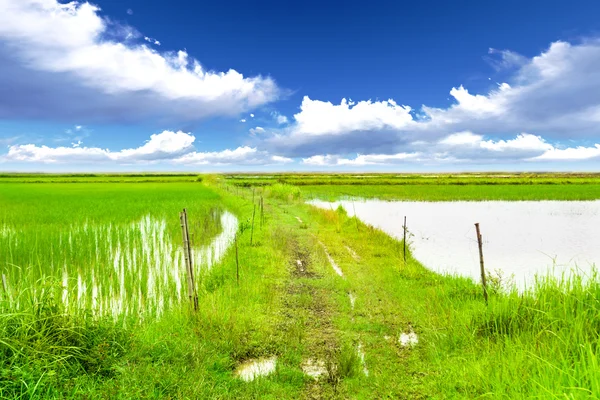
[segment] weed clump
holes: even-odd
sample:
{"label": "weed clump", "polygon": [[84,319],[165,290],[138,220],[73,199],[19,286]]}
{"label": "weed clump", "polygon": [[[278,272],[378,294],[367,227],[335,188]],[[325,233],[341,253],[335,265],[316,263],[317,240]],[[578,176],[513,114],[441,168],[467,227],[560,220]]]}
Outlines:
{"label": "weed clump", "polygon": [[18,311],[11,309],[6,299],[0,300],[0,397],[10,398],[39,396],[43,393],[49,394],[68,381],[83,375],[99,378],[110,378],[116,374],[120,360],[126,354],[132,343],[131,334],[124,328],[107,319],[94,319],[89,315],[74,316],[66,313],[60,301],[56,301],[50,291],[25,309]]}

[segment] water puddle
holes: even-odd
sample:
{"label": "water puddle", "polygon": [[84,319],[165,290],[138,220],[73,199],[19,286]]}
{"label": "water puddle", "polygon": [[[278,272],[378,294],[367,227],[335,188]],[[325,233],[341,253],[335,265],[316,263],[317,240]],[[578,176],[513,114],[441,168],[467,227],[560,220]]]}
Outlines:
{"label": "water puddle", "polygon": [[402,347],[409,347],[411,348],[417,345],[419,340],[418,341],[418,336],[412,331],[408,331],[410,332],[404,332],[400,334],[398,341]]}
{"label": "water puddle", "polygon": [[516,286],[521,289],[533,282],[535,275],[544,275],[551,271],[556,277],[576,267],[581,275],[589,272],[593,264],[600,263],[600,201],[491,201],[423,202],[366,200],[362,201],[342,201],[333,203],[313,200],[310,204],[326,209],[343,206],[349,216],[357,215],[361,220],[399,239],[403,236],[403,217],[407,216],[408,237],[412,255],[427,267],[438,272],[464,275],[480,281],[479,257],[474,224],[480,222],[486,271],[493,273],[500,270],[505,280],[513,275]]}
{"label": "water puddle", "polygon": [[369,377],[369,372],[366,365],[365,358],[365,353],[361,342],[359,342],[356,350],[362,366],[364,375]]}
{"label": "water puddle", "polygon": [[309,359],[303,362],[301,367],[303,372],[317,381],[321,376],[327,375],[327,370],[324,361],[316,359]]}
{"label": "water puddle", "polygon": [[328,258],[330,264],[334,270],[339,276],[343,277],[343,273],[342,271],[337,264],[333,259],[329,253],[326,247],[323,243],[319,241],[319,243],[323,248],[327,258]]}
{"label": "water puddle", "polygon": [[350,303],[352,311],[353,310],[354,310],[355,305],[356,297],[353,293],[348,293]]}
{"label": "water puddle", "polygon": [[253,360],[249,360],[240,365],[235,371],[235,375],[244,381],[247,382],[253,381],[255,379],[262,376],[266,376],[274,372],[276,368],[276,357],[269,358],[265,358]]}

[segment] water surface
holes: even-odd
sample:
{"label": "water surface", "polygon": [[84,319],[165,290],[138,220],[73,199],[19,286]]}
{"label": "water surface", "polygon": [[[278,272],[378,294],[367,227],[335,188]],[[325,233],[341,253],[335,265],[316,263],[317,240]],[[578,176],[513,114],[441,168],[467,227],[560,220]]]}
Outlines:
{"label": "water surface", "polygon": [[336,208],[341,204],[351,217],[355,213],[363,222],[372,225],[397,238],[402,238],[403,219],[406,215],[412,252],[415,257],[427,267],[438,272],[456,273],[480,280],[479,259],[474,223],[479,221],[483,240],[484,257],[487,271],[501,270],[506,277],[514,275],[514,281],[520,289],[531,283],[535,274],[545,274],[551,272],[558,275],[577,267],[582,274],[589,272],[592,265],[600,262],[600,201],[533,201],[429,202],[385,201],[378,200],[348,201],[335,202],[311,201],[313,205],[323,208]]}

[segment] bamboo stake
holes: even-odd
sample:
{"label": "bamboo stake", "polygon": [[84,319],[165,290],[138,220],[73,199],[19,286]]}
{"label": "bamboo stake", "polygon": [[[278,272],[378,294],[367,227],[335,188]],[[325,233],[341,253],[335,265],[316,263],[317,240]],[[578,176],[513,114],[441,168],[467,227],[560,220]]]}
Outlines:
{"label": "bamboo stake", "polygon": [[3,288],[6,294],[8,295],[8,290],[7,279],[5,274],[2,274],[2,280]]}
{"label": "bamboo stake", "polygon": [[250,243],[252,246],[253,242],[253,237],[254,223],[256,207],[256,204],[254,204],[253,211],[252,219],[251,234],[251,241]]}
{"label": "bamboo stake", "polygon": [[403,255],[404,261],[406,264],[406,235],[407,231],[406,220],[406,216],[404,216],[403,233]]}
{"label": "bamboo stake", "polygon": [[190,240],[188,220],[187,217],[187,211],[184,207],[185,228],[188,241],[189,265],[189,273],[191,280],[193,291],[193,301],[194,311],[198,311],[198,297],[195,282],[193,264],[193,260],[192,245]]}
{"label": "bamboo stake", "polygon": [[475,223],[476,232],[478,243],[480,263],[481,277],[482,284],[484,297],[486,304],[488,303],[488,296],[486,278],[485,273],[483,253],[482,244],[482,236],[480,230],[479,223]]}
{"label": "bamboo stake", "polygon": [[184,213],[180,211],[180,222],[182,230],[182,235],[184,247],[184,255],[185,263],[186,277],[188,289],[188,296],[191,304],[193,304],[193,287],[190,275],[189,274],[189,254],[187,249],[188,243],[186,234],[185,225]]}
{"label": "bamboo stake", "polygon": [[239,287],[239,268],[238,249],[238,241],[237,234],[236,232],[235,239],[235,247],[236,265],[236,278],[237,284]]}

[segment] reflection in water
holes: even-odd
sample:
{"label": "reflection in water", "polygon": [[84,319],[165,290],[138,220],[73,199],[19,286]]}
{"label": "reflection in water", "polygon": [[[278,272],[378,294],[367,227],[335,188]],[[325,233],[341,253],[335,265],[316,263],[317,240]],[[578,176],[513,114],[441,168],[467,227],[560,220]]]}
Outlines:
{"label": "reflection in water", "polygon": [[600,258],[600,201],[515,201],[455,202],[416,202],[368,200],[364,201],[343,201],[332,203],[312,200],[313,205],[326,209],[340,205],[352,216],[356,213],[363,222],[372,225],[401,240],[403,219],[406,215],[412,252],[415,258],[429,268],[439,272],[457,273],[479,279],[479,260],[474,223],[479,222],[481,226],[486,270],[490,272],[500,270],[506,278],[514,274],[514,281],[520,289],[533,282],[535,274],[546,274],[549,270],[558,275],[577,267],[584,275]]}
{"label": "reflection in water", "polygon": [[[62,287],[57,297],[70,313],[89,309],[96,315],[108,315],[116,318],[128,316],[143,318],[149,315],[158,316],[187,295],[187,287],[181,283],[185,281],[184,256],[182,246],[174,243],[168,236],[166,221],[147,216],[129,225],[98,225],[84,224],[56,234],[57,248],[49,247],[47,252],[52,258],[39,269],[28,266],[12,270],[13,287],[20,281],[35,282],[55,277]],[[219,262],[234,239],[238,224],[237,218],[228,211],[220,215],[221,231],[208,245],[193,249],[194,268],[197,275]],[[39,298],[46,289],[42,286],[36,285],[29,289],[34,298]],[[17,238],[7,243],[15,252],[20,245]],[[2,234],[11,235],[12,231],[5,227],[0,227]],[[21,298],[16,296],[16,307],[20,306]]]}

